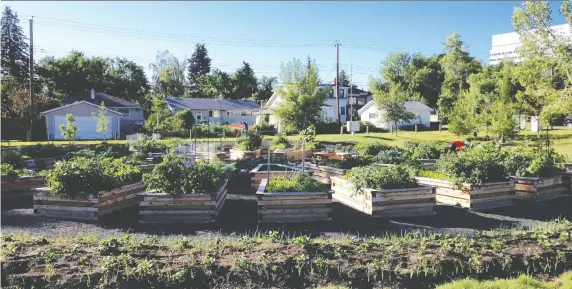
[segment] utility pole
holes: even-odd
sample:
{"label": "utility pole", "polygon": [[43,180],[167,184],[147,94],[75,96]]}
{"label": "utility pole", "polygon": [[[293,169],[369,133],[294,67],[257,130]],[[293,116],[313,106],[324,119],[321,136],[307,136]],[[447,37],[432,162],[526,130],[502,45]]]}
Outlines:
{"label": "utility pole", "polygon": [[32,134],[34,126],[35,111],[34,94],[34,67],[33,48],[34,50],[33,41],[33,15],[29,22],[30,35],[29,56],[29,82],[30,104],[30,132],[29,141],[33,140],[32,139]]}
{"label": "utility pole", "polygon": [[336,120],[338,124],[339,125],[340,125],[340,121],[339,102],[339,48],[340,44],[336,41],[336,77],[335,86],[336,92],[335,90],[336,102]]}

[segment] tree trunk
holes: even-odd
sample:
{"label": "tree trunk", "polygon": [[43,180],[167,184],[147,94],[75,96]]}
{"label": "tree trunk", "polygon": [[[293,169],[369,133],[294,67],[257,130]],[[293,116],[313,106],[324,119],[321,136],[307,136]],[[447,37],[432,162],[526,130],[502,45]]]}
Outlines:
{"label": "tree trunk", "polygon": [[396,138],[398,135],[398,129],[397,122],[395,122],[395,128]]}

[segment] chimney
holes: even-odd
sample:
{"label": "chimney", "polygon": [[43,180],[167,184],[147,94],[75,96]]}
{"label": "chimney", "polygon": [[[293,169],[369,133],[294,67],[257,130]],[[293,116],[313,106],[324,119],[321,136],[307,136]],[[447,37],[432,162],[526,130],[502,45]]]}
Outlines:
{"label": "chimney", "polygon": [[95,100],[95,92],[93,88],[91,90],[91,95],[90,93],[91,96],[91,100]]}

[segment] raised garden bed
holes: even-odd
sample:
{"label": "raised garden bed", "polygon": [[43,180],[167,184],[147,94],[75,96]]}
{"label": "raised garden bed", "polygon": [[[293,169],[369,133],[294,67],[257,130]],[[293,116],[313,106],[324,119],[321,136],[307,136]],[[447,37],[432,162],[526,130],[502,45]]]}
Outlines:
{"label": "raised garden bed", "polygon": [[[288,166],[280,164],[260,164],[250,171],[251,179],[251,184],[252,188],[257,189],[262,181],[264,179],[268,178],[267,170],[267,166],[270,165],[270,177],[289,175],[301,172],[301,169],[296,167]],[[306,174],[310,172],[305,171]]]}
{"label": "raised garden bed", "polygon": [[152,192],[140,193],[141,201],[139,204],[139,223],[206,223],[215,222],[226,200],[227,192],[227,181],[215,192],[209,193],[170,195]]}
{"label": "raised garden bed", "polygon": [[44,186],[46,182],[45,176],[21,176],[14,180],[10,180],[3,178],[1,181],[1,191],[0,195],[2,200],[18,199],[19,198],[32,197],[33,193],[32,189]]}
{"label": "raised garden bed", "polygon": [[337,153],[319,152],[315,152],[313,153],[314,157],[319,158],[334,160],[343,160],[345,159],[357,155],[354,153],[343,153],[341,152]]}
{"label": "raised garden bed", "polygon": [[301,150],[298,150],[294,151],[276,151],[272,153],[275,158],[277,159],[281,159],[291,161],[298,161],[302,160],[304,155],[305,155],[305,159],[307,159],[311,158],[312,154],[313,154],[311,150],[307,150],[303,151]]}
{"label": "raised garden bed", "polygon": [[96,221],[102,216],[128,207],[137,206],[138,203],[137,194],[145,189],[143,182],[139,182],[106,191],[102,191],[86,196],[78,196],[74,198],[52,195],[49,188],[36,188],[33,196],[34,204],[34,214],[39,216],[50,217],[61,219],[66,219]]}
{"label": "raised garden bed", "polygon": [[156,165],[157,164],[142,164],[144,165],[139,165],[137,166],[142,173],[148,173],[152,171]]}
{"label": "raised garden bed", "polygon": [[427,170],[433,170],[437,161],[437,159],[418,159],[421,168]]}
{"label": "raised garden bed", "polygon": [[262,154],[260,149],[253,151],[244,151],[237,149],[233,149],[235,148],[229,150],[230,154],[230,159],[233,160],[240,160],[252,158],[257,159],[255,158],[259,158],[263,155]]}
{"label": "raised garden bed", "polygon": [[377,217],[404,217],[430,215],[435,214],[435,195],[434,188],[427,186],[422,186],[414,188],[392,189],[373,190],[365,188],[362,193],[357,193],[352,183],[339,177],[331,177],[332,189],[334,191],[333,198],[341,203],[361,212]]}
{"label": "raised garden bed", "polygon": [[266,192],[268,180],[263,178],[256,193],[258,210],[258,223],[278,223],[322,221],[331,220],[331,216],[332,210],[331,206],[332,200],[332,192]]}
{"label": "raised garden bed", "polygon": [[515,195],[514,188],[514,183],[512,180],[506,181],[485,183],[478,187],[471,184],[464,184],[460,186],[450,181],[438,179],[422,177],[417,177],[417,183],[435,187],[436,199],[437,203],[449,205],[459,206],[473,210],[482,210],[510,206],[514,205],[514,199]]}
{"label": "raised garden bed", "polygon": [[569,175],[565,174],[561,174],[556,176],[540,178],[536,177],[511,177],[514,181],[515,197],[522,200],[546,201],[561,197],[564,195],[569,194],[570,188]]}
{"label": "raised garden bed", "polygon": [[319,165],[311,163],[305,163],[304,168],[310,172],[314,178],[322,183],[327,184],[331,184],[331,177],[343,177],[348,170],[324,165]]}

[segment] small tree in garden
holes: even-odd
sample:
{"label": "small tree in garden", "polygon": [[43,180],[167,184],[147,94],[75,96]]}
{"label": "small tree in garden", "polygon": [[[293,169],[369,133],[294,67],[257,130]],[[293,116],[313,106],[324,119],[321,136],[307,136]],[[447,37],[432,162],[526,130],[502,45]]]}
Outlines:
{"label": "small tree in garden", "polygon": [[404,92],[397,88],[393,88],[388,92],[380,89],[375,91],[373,98],[378,108],[382,113],[383,119],[388,122],[393,124],[395,127],[395,131],[397,137],[398,134],[398,123],[403,122],[407,122],[415,118],[415,114],[407,110],[405,106],[405,102],[407,98]]}
{"label": "small tree in garden", "polygon": [[105,142],[106,139],[106,134],[109,128],[109,122],[106,116],[107,109],[106,108],[104,102],[101,102],[98,112],[92,112],[92,114],[97,120],[96,129],[98,133],[103,133],[103,138]]}
{"label": "small tree in garden", "polygon": [[70,113],[69,113],[64,117],[66,117],[67,125],[60,124],[60,126],[59,127],[65,139],[70,141],[70,147],[76,139],[78,129],[75,124],[75,120],[74,116]]}

